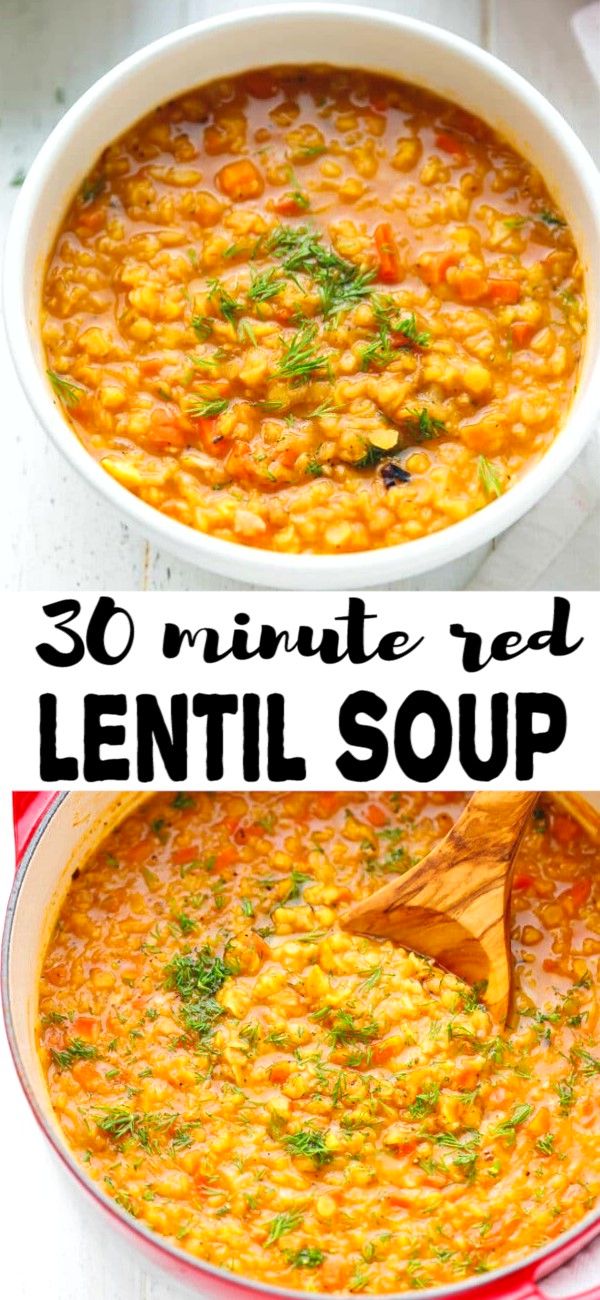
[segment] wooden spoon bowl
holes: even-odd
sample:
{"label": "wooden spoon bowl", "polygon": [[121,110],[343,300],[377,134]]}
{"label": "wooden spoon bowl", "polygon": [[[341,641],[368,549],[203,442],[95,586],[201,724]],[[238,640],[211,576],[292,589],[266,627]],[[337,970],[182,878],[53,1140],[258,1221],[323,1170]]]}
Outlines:
{"label": "wooden spoon bowl", "polygon": [[481,986],[483,998],[494,1018],[504,1023],[511,1007],[512,973],[509,926],[510,890],[515,859],[525,828],[539,794],[535,792],[486,792],[475,793],[448,834],[423,860],[357,904],[341,917],[341,926],[351,932],[387,938],[427,956],[472,985]]}

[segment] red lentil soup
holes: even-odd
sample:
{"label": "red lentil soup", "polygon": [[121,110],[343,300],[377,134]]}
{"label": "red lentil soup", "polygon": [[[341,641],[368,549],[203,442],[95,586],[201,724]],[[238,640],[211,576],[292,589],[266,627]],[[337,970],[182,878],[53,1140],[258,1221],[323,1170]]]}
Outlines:
{"label": "red lentil soup", "polygon": [[104,151],[64,216],[45,277],[41,323],[50,379],[77,436],[111,476],[160,512],[215,537],[288,553],[339,553],[388,546],[431,534],[476,512],[510,488],[548,449],[564,421],[574,391],[585,326],[582,272],[571,232],[538,171],[481,120],[423,90],[380,75],[323,66],[262,70],[211,83],[156,109]]}
{"label": "red lentil soup", "polygon": [[172,794],[152,798],[115,830],[73,880],[45,958],[40,984],[39,1045],[52,1103],[72,1152],[102,1189],[140,1222],[209,1263],[259,1281],[304,1290],[381,1293],[454,1282],[524,1257],[578,1222],[600,1195],[598,977],[600,945],[600,855],[572,819],[544,800],[533,817],[519,854],[512,901],[512,937],[517,986],[514,1016],[506,1030],[493,1023],[478,991],[412,952],[340,931],[337,912],[430,850],[464,806],[464,795],[422,794]]}

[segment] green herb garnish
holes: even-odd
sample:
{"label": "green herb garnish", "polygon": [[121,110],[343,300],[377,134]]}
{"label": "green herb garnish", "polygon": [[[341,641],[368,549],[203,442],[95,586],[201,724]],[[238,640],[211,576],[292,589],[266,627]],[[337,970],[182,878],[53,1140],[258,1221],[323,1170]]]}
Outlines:
{"label": "green herb garnish", "polygon": [[500,497],[503,492],[503,486],[497,470],[493,464],[483,455],[479,455],[477,464],[479,479],[486,493],[490,496]]}
{"label": "green herb garnish", "polygon": [[70,409],[77,406],[84,392],[83,388],[60,375],[52,369],[48,369],[46,372],[56,394],[67,408]]}

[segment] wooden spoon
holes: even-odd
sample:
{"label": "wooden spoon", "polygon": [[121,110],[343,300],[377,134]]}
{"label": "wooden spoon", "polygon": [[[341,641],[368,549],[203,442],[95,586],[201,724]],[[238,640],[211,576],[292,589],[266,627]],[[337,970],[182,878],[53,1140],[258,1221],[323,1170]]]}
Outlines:
{"label": "wooden spoon", "polygon": [[512,873],[516,854],[538,794],[527,792],[486,792],[475,793],[448,834],[423,860],[348,910],[339,922],[343,928],[356,933],[387,938],[429,957],[470,984],[485,987],[482,997],[495,1019],[506,1021],[511,1001],[512,971],[509,928],[509,908]]}

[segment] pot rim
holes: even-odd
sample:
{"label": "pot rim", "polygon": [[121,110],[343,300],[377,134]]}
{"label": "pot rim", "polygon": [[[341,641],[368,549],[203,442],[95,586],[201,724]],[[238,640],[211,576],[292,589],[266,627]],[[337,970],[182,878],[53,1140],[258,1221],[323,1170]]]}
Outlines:
{"label": "pot rim", "polygon": [[[367,21],[378,26],[382,36],[401,37],[403,32],[413,32],[445,53],[455,52],[503,90],[507,98],[525,104],[553,138],[557,156],[570,159],[600,238],[600,176],[578,136],[546,98],[504,62],[465,39],[429,23],[364,5],[319,3],[284,3],[225,13],[181,28],[141,48],[95,82],[64,115],[38,153],[18,198],[7,235],[4,274],[4,300],[8,342],[20,382],[38,420],[71,465],[141,533],[202,568],[249,583],[310,589],[351,588],[416,577],[467,555],[497,536],[536,504],[565,473],[592,431],[600,409],[600,339],[589,336],[585,389],[578,395],[550,449],[508,492],[473,515],[428,536],[400,544],[342,555],[290,555],[219,539],[165,516],[116,482],[85,449],[59,409],[34,349],[34,324],[30,326],[24,293],[26,260],[30,228],[38,212],[48,178],[68,148],[74,127],[115,94],[170,52],[233,25],[240,30],[259,22],[298,18]],[[594,252],[583,250],[589,264]]]}
{"label": "pot rim", "polygon": [[[63,792],[56,795],[35,829],[24,851],[10,892],[3,930],[0,966],[3,1014],[10,1051],[23,1091],[38,1124],[58,1158],[82,1188],[123,1228],[138,1236],[153,1250],[186,1267],[200,1277],[205,1274],[229,1285],[247,1288],[257,1294],[280,1297],[284,1300],[297,1300],[307,1294],[302,1291],[263,1283],[212,1265],[174,1245],[129,1215],[88,1176],[47,1122],[19,1051],[12,1015],[9,981],[9,968],[13,926],[21,888],[34,855],[52,819],[72,792]],[[423,1289],[420,1293],[424,1300],[450,1300],[454,1297],[474,1294],[504,1279],[515,1284],[534,1280],[538,1275],[535,1266],[551,1262],[561,1251],[593,1228],[600,1233],[600,1206],[547,1246],[510,1265],[447,1286]],[[386,1294],[384,1300],[409,1300],[415,1293],[405,1291]],[[343,1295],[347,1293],[310,1292],[312,1300],[332,1300],[332,1295]],[[378,1293],[365,1292],[366,1300],[379,1300]],[[543,1277],[553,1270],[549,1268],[544,1270]]]}

